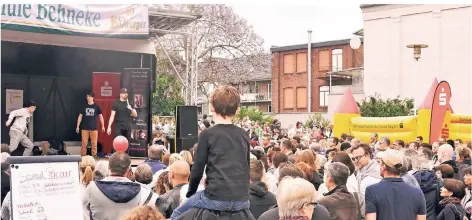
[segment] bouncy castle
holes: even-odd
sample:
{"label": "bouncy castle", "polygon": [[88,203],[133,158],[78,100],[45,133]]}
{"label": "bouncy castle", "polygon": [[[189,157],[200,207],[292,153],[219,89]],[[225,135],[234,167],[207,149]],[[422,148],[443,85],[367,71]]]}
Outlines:
{"label": "bouncy castle", "polygon": [[448,83],[444,81],[439,82],[435,79],[425,99],[418,109],[417,115],[411,116],[389,117],[361,117],[360,111],[349,87],[345,92],[334,114],[334,136],[339,137],[344,133],[359,138],[364,142],[369,143],[372,133],[376,133],[381,137],[385,136],[390,138],[391,142],[398,140],[409,142],[415,141],[417,136],[422,136],[425,143],[433,143],[441,138],[448,139],[460,139],[464,141],[472,141],[472,115],[467,115],[455,114],[452,109],[449,102],[451,98],[451,90]]}

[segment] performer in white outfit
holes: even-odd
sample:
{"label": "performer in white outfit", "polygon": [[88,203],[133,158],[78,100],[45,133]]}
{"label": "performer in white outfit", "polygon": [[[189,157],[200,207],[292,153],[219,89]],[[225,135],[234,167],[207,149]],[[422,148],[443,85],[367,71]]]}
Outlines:
{"label": "performer in white outfit", "polygon": [[[34,146],[32,141],[27,137],[28,131],[28,126],[30,122],[32,115],[36,108],[36,104],[33,100],[26,104],[24,108],[18,109],[11,112],[7,121],[6,124],[7,127],[11,126],[9,134],[10,136],[10,143],[9,148],[12,153],[17,147],[20,142],[25,148],[23,156],[30,156]],[[13,124],[10,123],[14,120]]]}

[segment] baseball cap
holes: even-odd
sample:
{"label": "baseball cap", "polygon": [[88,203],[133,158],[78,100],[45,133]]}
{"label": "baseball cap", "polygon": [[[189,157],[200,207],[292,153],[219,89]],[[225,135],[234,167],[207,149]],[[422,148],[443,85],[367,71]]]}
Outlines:
{"label": "baseball cap", "polygon": [[392,168],[399,169],[403,166],[403,154],[400,152],[395,150],[391,150],[389,151],[385,151],[380,154],[377,155],[378,158],[382,159],[383,163],[388,166]]}
{"label": "baseball cap", "polygon": [[124,93],[128,93],[128,90],[125,88],[121,88],[120,90],[120,94]]}

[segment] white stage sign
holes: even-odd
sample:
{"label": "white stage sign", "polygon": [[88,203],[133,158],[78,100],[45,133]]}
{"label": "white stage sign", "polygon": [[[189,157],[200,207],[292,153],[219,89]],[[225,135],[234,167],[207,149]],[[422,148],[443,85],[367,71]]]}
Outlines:
{"label": "white stage sign", "polygon": [[23,90],[6,89],[6,98],[5,96],[6,104],[6,114],[9,114],[14,110],[18,109],[23,108]]}
{"label": "white stage sign", "polygon": [[81,190],[79,178],[79,169],[78,162],[52,162],[50,163],[38,163],[16,164],[11,165],[11,185],[12,207],[11,214],[14,220],[29,220],[33,219],[44,220],[83,220],[83,214]]}

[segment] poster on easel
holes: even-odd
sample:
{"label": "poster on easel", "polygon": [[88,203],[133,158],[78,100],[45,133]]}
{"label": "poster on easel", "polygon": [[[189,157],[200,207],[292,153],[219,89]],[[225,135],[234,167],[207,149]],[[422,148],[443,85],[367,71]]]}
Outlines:
{"label": "poster on easel", "polygon": [[9,157],[6,162],[10,168],[10,191],[11,207],[10,214],[13,220],[28,220],[32,219],[41,220],[83,220],[82,201],[82,190],[80,180],[79,168],[80,156],[69,156],[53,156],[47,157],[25,156]]}
{"label": "poster on easel", "polygon": [[13,111],[17,109],[19,109],[23,107],[23,90],[10,89],[6,89],[6,98],[5,96],[6,104],[6,114],[10,114]]}

